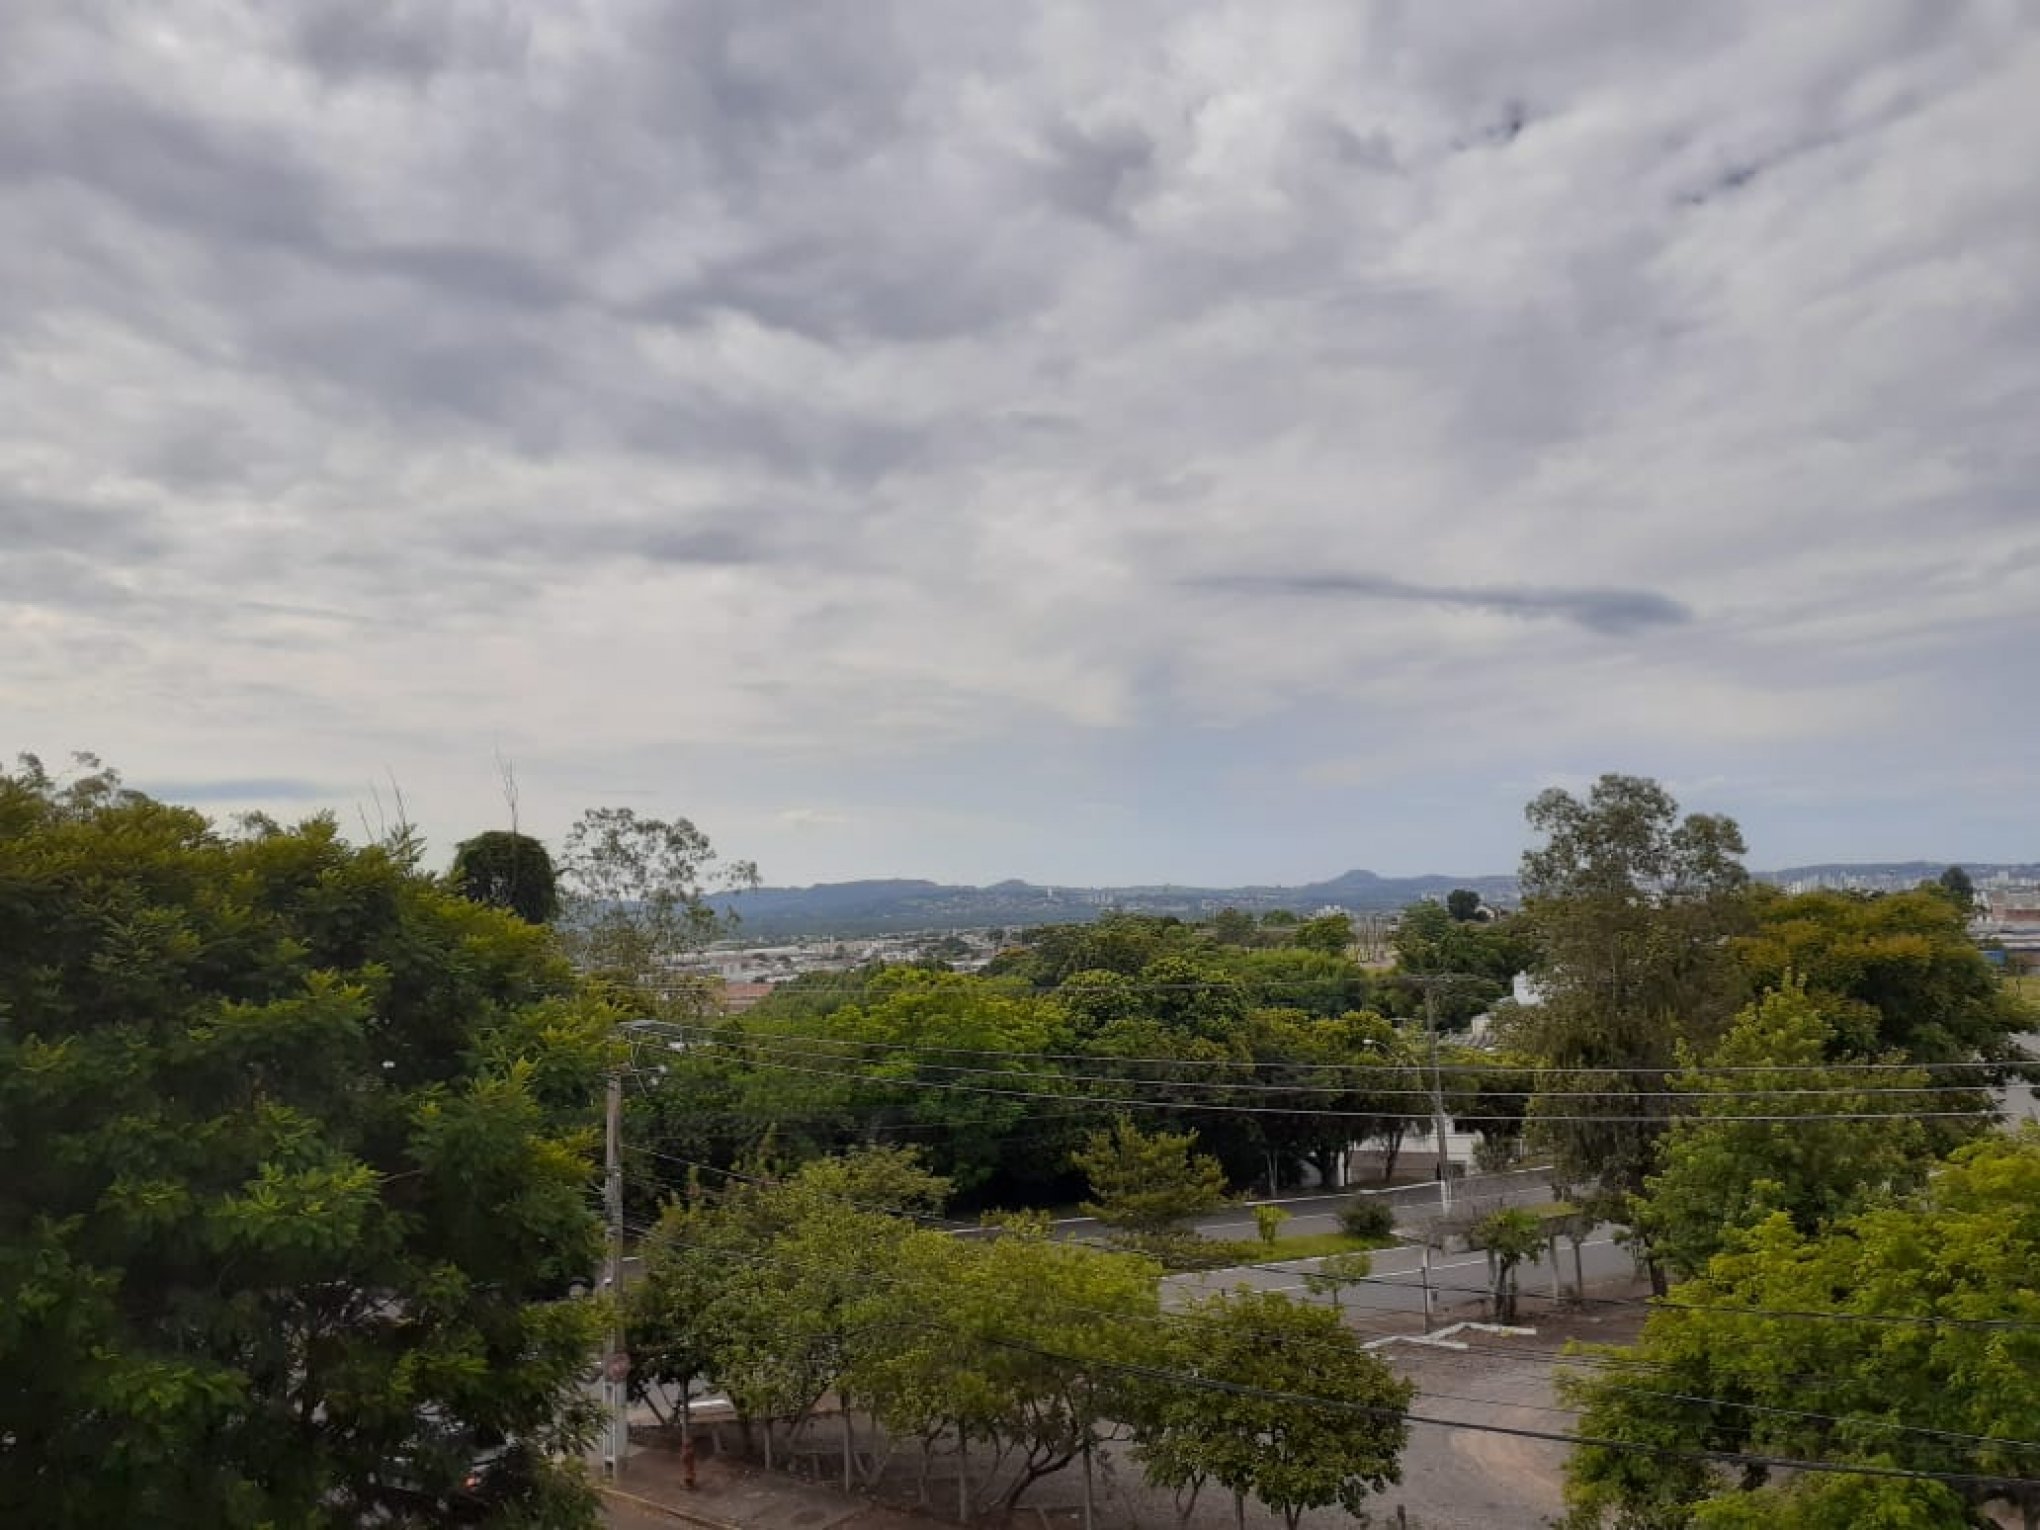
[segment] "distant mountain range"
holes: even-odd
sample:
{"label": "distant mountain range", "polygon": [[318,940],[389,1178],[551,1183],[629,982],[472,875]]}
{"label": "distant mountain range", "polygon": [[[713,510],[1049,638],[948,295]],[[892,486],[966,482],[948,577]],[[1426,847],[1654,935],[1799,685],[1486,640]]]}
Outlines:
{"label": "distant mountain range", "polygon": [[[1330,880],[1301,885],[1218,888],[1159,885],[1092,888],[1038,885],[1014,879],[983,887],[910,879],[863,880],[803,887],[767,887],[731,896],[728,901],[742,919],[740,934],[748,939],[830,936],[849,937],[1089,921],[1112,909],[1198,919],[1229,907],[1256,914],[1285,908],[1305,915],[1327,906],[1359,913],[1392,911],[1424,898],[1441,898],[1453,888],[1470,888],[1490,902],[1512,903],[1517,897],[1516,879],[1511,875],[1385,877],[1366,870],[1352,870]],[[1784,868],[1758,875],[1781,884],[1809,881],[1875,886],[1904,886],[1937,876],[1946,863],[1918,861],[1890,863],[1834,863]],[[1967,869],[1980,884],[2000,872],[2022,880],[2040,879],[2040,864],[1970,864]]]}
{"label": "distant mountain range", "polygon": [[1355,869],[1329,881],[1296,886],[1213,888],[1160,885],[1095,888],[1038,885],[1011,879],[985,888],[902,879],[822,884],[805,888],[763,888],[731,896],[745,938],[829,935],[852,936],[1089,921],[1113,910],[1202,918],[1227,907],[1255,913],[1284,908],[1306,914],[1327,906],[1358,912],[1395,910],[1426,896],[1441,897],[1455,887],[1472,888],[1489,899],[1515,897],[1513,876],[1455,877],[1442,875],[1393,878]]}

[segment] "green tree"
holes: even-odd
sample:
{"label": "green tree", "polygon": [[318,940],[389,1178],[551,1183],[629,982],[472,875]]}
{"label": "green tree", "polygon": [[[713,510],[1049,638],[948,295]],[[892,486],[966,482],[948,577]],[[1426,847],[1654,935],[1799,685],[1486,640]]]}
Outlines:
{"label": "green tree", "polygon": [[1365,1349],[1333,1310],[1276,1293],[1242,1290],[1197,1301],[1178,1320],[1167,1370],[1180,1380],[1165,1380],[1152,1392],[1134,1436],[1134,1451],[1150,1483],[1173,1490],[1186,1517],[1206,1482],[1232,1493],[1242,1521],[1245,1498],[1254,1496],[1294,1529],[1305,1511],[1335,1505],[1361,1517],[1367,1496],[1400,1479],[1400,1454],[1408,1438],[1404,1416],[1415,1389]]}
{"label": "green tree", "polygon": [[1697,1530],[1950,1530],[1950,1526],[1981,1525],[1956,1492],[1936,1482],[1828,1475],[1818,1475],[1725,1498],[1711,1499],[1695,1507],[1691,1522]]}
{"label": "green tree", "polygon": [[1283,1208],[1272,1204],[1260,1204],[1253,1208],[1257,1236],[1264,1246],[1272,1249],[1279,1237],[1282,1226],[1290,1219],[1290,1213]]}
{"label": "green tree", "polygon": [[1483,905],[1480,893],[1469,889],[1454,889],[1447,896],[1445,907],[1450,917],[1457,922],[1471,922],[1478,919]]}
{"label": "green tree", "polygon": [[[2034,1482],[2031,1421],[2040,1415],[2040,1293],[2030,1275],[2040,1260],[2040,1130],[2029,1127],[1964,1146],[1905,1202],[1866,1210],[1811,1233],[1780,1211],[1756,1226],[1651,1314],[1636,1347],[1593,1352],[1620,1362],[1562,1382],[1561,1391],[1581,1412],[1579,1435],[1650,1446],[1648,1454],[1584,1445],[1568,1461],[1568,1492],[1576,1525],[1685,1523],[1758,1524],[1742,1494],[1766,1486],[1761,1471],[1732,1476],[1670,1452],[1725,1451],[1878,1465],[1971,1478],[1947,1483],[1973,1516],[1993,1499],[2014,1503],[2029,1526],[2040,1525],[2040,1489]],[[1839,1525],[1840,1489],[1788,1488],[1755,1496],[1755,1506],[1785,1505],[1802,1517],[1774,1522]],[[1864,1493],[1865,1501],[1900,1503],[1912,1517],[1863,1523],[1921,1524],[1922,1497]]]}
{"label": "green tree", "polygon": [[1220,945],[1243,947],[1259,944],[1260,938],[1260,926],[1253,916],[1236,908],[1228,907],[1221,910],[1213,917],[1210,927],[1211,938]]}
{"label": "green tree", "polygon": [[1482,1216],[1468,1232],[1469,1243],[1485,1252],[1489,1276],[1491,1309],[1495,1323],[1512,1324],[1516,1321],[1518,1297],[1518,1273],[1524,1261],[1540,1262],[1546,1247],[1547,1235],[1543,1221],[1534,1212],[1518,1207],[1504,1207]]}
{"label": "green tree", "polygon": [[1338,957],[1346,957],[1354,945],[1354,930],[1351,918],[1342,912],[1314,917],[1297,926],[1291,939],[1296,946]]}
{"label": "green tree", "polygon": [[759,876],[752,862],[724,862],[706,835],[687,819],[664,820],[642,817],[629,808],[599,808],[586,811],[568,831],[561,863],[567,888],[560,927],[578,964],[654,1003],[684,1002],[697,995],[670,973],[674,958],[702,946],[725,929],[733,916],[712,901],[719,892],[757,886]]}
{"label": "green tree", "polygon": [[702,1377],[723,1388],[748,1422],[804,1418],[827,1391],[855,1395],[853,1376],[869,1325],[866,1308],[873,1286],[894,1279],[916,1216],[937,1212],[949,1194],[949,1182],[928,1172],[912,1149],[868,1148],[840,1157],[817,1160],[780,1179],[763,1162],[726,1176],[713,1194],[694,1183],[689,1199],[670,1203],[646,1244],[644,1277],[628,1294],[628,1308],[639,1383],[684,1389]]}
{"label": "green tree", "polygon": [[[1347,1288],[1364,1280],[1372,1274],[1371,1255],[1362,1249],[1322,1257],[1303,1277],[1303,1284],[1312,1294],[1328,1297],[1335,1313],[1343,1311],[1343,1299]],[[1386,1238],[1386,1230],[1378,1235]]]}
{"label": "green tree", "polygon": [[1942,872],[1934,885],[1943,896],[1965,917],[1973,911],[1978,901],[1973,881],[1964,868],[1958,865],[1951,865]]}
{"label": "green tree", "polygon": [[1195,1153],[1196,1133],[1144,1132],[1123,1116],[1108,1129],[1090,1134],[1071,1162],[1086,1176],[1091,1195],[1079,1209],[1116,1230],[1137,1246],[1169,1247],[1184,1235],[1183,1224],[1224,1204],[1226,1180],[1217,1160]]}
{"label": "green tree", "polygon": [[[1663,1168],[1648,1181],[1636,1224],[1676,1272],[1693,1276],[1740,1231],[1782,1210],[1803,1233],[1863,1208],[1878,1198],[1915,1188],[1933,1162],[1927,1136],[1907,1104],[1887,1105],[1883,1090],[1925,1087],[1925,1073],[1869,1072],[1841,1064],[1813,1073],[1826,1058],[1832,1029],[1803,989],[1796,986],[1769,995],[1743,1011],[1704,1068],[1675,1074],[1670,1089],[1701,1096],[1695,1115],[1674,1125],[1663,1143]],[[1820,1119],[1880,1115],[1883,1119]]]}
{"label": "green tree", "polygon": [[[1516,920],[1501,920],[1490,923],[1460,922],[1436,902],[1421,902],[1406,908],[1398,919],[1391,943],[1397,959],[1397,971],[1383,982],[1383,994],[1395,1014],[1405,1018],[1436,1016],[1442,1029],[1460,1029],[1507,997],[1514,975],[1533,965],[1537,950]],[[1430,986],[1398,982],[1400,976],[1451,978],[1451,982]]]}
{"label": "green tree", "polygon": [[1823,1009],[1833,1027],[1835,1056],[1897,1052],[1907,1060],[1934,1063],[2000,1059],[2013,1053],[2013,1037],[2037,1023],[2033,1012],[2006,989],[1969,937],[1964,916],[1944,898],[1921,890],[1864,899],[1826,891],[1790,896],[1761,888],[1754,899],[1755,925],[1733,944],[1733,955],[1750,989],[1763,992],[1799,980]]}
{"label": "green tree", "polygon": [[[1672,1070],[1679,1045],[1709,1048],[1734,1012],[1741,983],[1727,941],[1751,920],[1743,839],[1732,819],[1699,814],[1681,816],[1675,799],[1653,780],[1604,774],[1582,800],[1556,788],[1542,794],[1527,807],[1528,821],[1544,842],[1524,854],[1520,877],[1529,918],[1543,952],[1543,1003],[1510,1011],[1503,1040],[1549,1066],[1580,1073],[1554,1077],[1552,1087],[1576,1097],[1532,1102],[1532,1124],[1550,1147],[1559,1177],[1573,1184],[1594,1181],[1625,1196],[1641,1192],[1670,1114],[1653,1080]],[[1653,1277],[1662,1285],[1661,1267],[1652,1260]]]}
{"label": "green tree", "polygon": [[456,892],[472,901],[506,909],[533,924],[548,924],[558,909],[557,878],[551,856],[541,841],[515,831],[487,831],[457,845],[449,875]]}
{"label": "green tree", "polygon": [[[1040,1185],[1044,1166],[1027,1140],[1034,1095],[1057,1093],[1056,1068],[1038,1055],[1060,1049],[1062,1017],[1054,1004],[1007,980],[895,967],[870,978],[862,1002],[836,1008],[817,1022],[778,1025],[768,1015],[753,1016],[742,1033],[759,1041],[759,1067],[747,1108],[763,1119],[784,1121],[808,1109],[834,1113],[839,1147],[884,1131],[909,1130],[930,1137],[931,1165],[968,1194],[995,1182]],[[968,1076],[955,1071],[961,1062],[974,1063]]]}
{"label": "green tree", "polygon": [[517,1438],[530,1485],[500,1523],[592,1524],[593,1506],[580,1472],[548,1464],[589,1437],[578,1377],[591,1348],[599,1305],[550,1300],[593,1266],[600,1244],[587,1206],[593,1101],[615,1016],[580,998],[544,931],[454,896],[414,865],[411,836],[356,850],[322,817],[287,831],[260,821],[228,836],[195,813],[149,800],[100,771],[65,785],[29,760],[0,782],[0,1147],[11,1167],[0,1179],[0,1521],[31,1526],[340,1526],[396,1506],[398,1490],[449,1491],[467,1466],[462,1437]]}

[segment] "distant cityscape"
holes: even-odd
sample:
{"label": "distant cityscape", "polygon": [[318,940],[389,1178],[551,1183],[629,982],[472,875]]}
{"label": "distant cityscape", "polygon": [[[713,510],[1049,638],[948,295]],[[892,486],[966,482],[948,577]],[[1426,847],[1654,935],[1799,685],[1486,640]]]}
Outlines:
{"label": "distant cityscape", "polygon": [[[765,889],[736,898],[742,920],[737,938],[718,942],[689,964],[692,971],[722,981],[722,1009],[737,1013],[762,1000],[777,983],[810,973],[933,960],[959,971],[978,971],[1025,928],[1043,924],[1088,922],[1115,910],[1201,921],[1229,907],[1256,914],[1279,908],[1307,917],[1343,913],[1352,918],[1361,961],[1388,961],[1388,942],[1400,910],[1415,902],[1440,900],[1454,887],[1473,888],[1492,908],[1511,909],[1518,899],[1515,878],[1502,876],[1389,878],[1356,870],[1332,881],[1291,888],[1254,886],[1226,890],[1166,887],[1059,888],[1009,881],[985,888],[905,881],[822,884],[808,889]],[[1968,867],[1979,902],[1971,930],[1998,962],[2026,970],[2040,968],[2040,863],[1982,863]],[[1914,861],[1890,863],[1838,863],[1790,867],[1756,876],[1793,894],[1824,890],[1869,894],[1901,891],[1937,877],[1947,863]]]}
{"label": "distant cityscape", "polygon": [[[1355,869],[1325,881],[1290,886],[1264,885],[1212,888],[1162,884],[1104,887],[1051,886],[1010,880],[983,887],[898,879],[765,888],[733,895],[727,900],[749,941],[842,940],[1088,921],[1113,910],[1200,919],[1230,907],[1256,915],[1280,908],[1304,914],[1330,910],[1358,915],[1390,913],[1420,901],[1443,899],[1454,887],[1471,889],[1493,908],[1513,907],[1519,896],[1513,875],[1391,877]],[[1813,863],[1757,873],[1757,877],[1794,893],[1822,889],[1887,893],[1938,877],[1947,862]],[[1980,895],[1995,909],[2040,906],[2040,863],[1976,863],[1967,867]]]}

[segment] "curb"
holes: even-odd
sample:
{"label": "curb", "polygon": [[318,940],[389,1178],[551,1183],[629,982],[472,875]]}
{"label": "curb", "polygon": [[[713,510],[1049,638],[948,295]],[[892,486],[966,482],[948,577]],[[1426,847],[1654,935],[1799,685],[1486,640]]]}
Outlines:
{"label": "curb", "polygon": [[636,1508],[660,1513],[678,1522],[703,1527],[703,1530],[742,1530],[738,1526],[691,1511],[680,1509],[663,1502],[643,1497],[612,1486],[597,1484],[597,1491],[603,1498],[616,1500]]}

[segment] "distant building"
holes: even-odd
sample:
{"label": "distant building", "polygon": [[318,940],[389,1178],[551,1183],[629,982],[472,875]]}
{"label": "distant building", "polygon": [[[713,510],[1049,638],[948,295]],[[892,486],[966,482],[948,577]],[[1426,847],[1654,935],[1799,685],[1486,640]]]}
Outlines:
{"label": "distant building", "polygon": [[741,1013],[753,1007],[771,993],[774,985],[766,982],[726,981],[722,986],[717,998],[718,1009],[725,1014]]}

